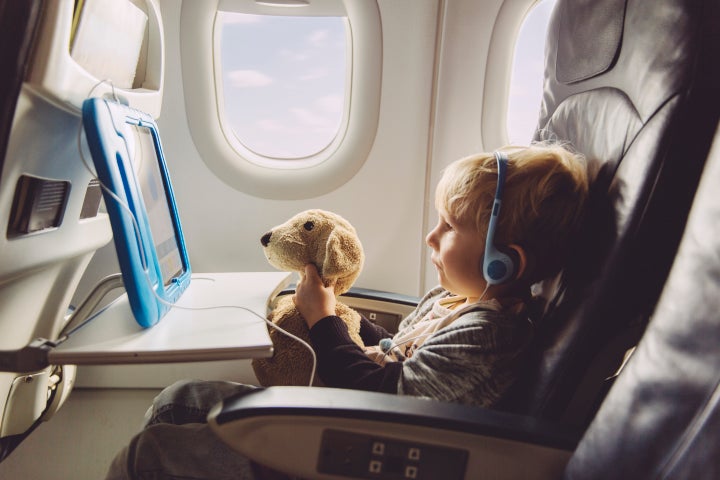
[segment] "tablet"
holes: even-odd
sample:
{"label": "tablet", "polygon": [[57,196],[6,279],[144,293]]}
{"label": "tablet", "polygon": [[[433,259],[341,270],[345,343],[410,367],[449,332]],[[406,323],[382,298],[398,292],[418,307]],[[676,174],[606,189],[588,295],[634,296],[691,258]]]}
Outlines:
{"label": "tablet", "polygon": [[151,116],[109,99],[91,98],[83,103],[82,113],[84,130],[98,178],[102,185],[106,209],[110,219],[118,259],[132,312],[137,322],[145,328],[153,326],[167,313],[171,304],[177,301],[190,282],[191,270],[181,226],[162,150],[157,125]]}

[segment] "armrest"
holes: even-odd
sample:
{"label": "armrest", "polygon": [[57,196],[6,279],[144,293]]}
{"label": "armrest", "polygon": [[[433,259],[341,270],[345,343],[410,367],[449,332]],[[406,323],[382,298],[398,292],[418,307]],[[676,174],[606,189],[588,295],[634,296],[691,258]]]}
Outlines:
{"label": "armrest", "polygon": [[419,302],[420,298],[418,297],[391,292],[355,287],[353,287],[341,296],[345,298],[354,298],[377,301],[385,303],[390,303],[407,306],[415,308]]}
{"label": "armrest", "polygon": [[314,479],[348,478],[441,478],[445,479],[510,478],[534,479],[559,477],[579,440],[580,432],[555,424],[512,414],[412,397],[341,389],[297,387],[270,387],[227,399],[212,410],[208,419],[215,433],[231,447],[257,462],[283,472]]}
{"label": "armrest", "polygon": [[[344,298],[355,298],[395,304],[407,306],[414,308],[419,302],[419,297],[397,293],[371,289],[355,287],[351,287],[348,291],[341,295]],[[278,293],[278,297],[295,293],[296,283],[291,283],[284,289]]]}
{"label": "armrest", "polygon": [[[415,309],[420,299],[419,297],[384,291],[356,287],[352,287],[349,291],[341,295],[341,301],[361,314],[371,321],[384,327],[388,332],[395,333],[402,319]],[[276,298],[294,293],[296,284],[290,284],[286,289],[280,292]]]}

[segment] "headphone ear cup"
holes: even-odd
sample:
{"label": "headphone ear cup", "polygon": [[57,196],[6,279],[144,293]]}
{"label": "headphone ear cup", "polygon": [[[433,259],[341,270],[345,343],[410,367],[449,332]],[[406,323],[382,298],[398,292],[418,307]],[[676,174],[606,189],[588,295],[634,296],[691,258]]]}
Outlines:
{"label": "headphone ear cup", "polygon": [[516,270],[515,262],[511,256],[494,248],[490,248],[486,253],[483,263],[483,275],[487,283],[491,285],[498,285],[506,282],[514,277]]}

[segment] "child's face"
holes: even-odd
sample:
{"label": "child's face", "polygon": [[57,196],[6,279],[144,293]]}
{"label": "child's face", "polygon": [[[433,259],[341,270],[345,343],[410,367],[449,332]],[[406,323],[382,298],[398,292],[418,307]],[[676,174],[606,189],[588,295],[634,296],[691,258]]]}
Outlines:
{"label": "child's face", "polygon": [[485,240],[472,224],[461,224],[450,218],[446,212],[440,211],[438,225],[426,236],[426,243],[433,249],[432,260],[438,272],[439,281],[442,287],[456,295],[465,296],[472,300],[478,299],[482,294],[486,286],[486,282],[482,274],[482,262]]}

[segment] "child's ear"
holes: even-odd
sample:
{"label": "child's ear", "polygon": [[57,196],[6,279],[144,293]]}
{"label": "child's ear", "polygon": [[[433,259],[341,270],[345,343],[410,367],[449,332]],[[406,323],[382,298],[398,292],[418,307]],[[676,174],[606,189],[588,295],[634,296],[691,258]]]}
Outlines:
{"label": "child's ear", "polygon": [[509,250],[515,264],[515,270],[514,280],[521,279],[531,273],[532,269],[532,261],[522,247],[516,244],[511,244],[506,247]]}

